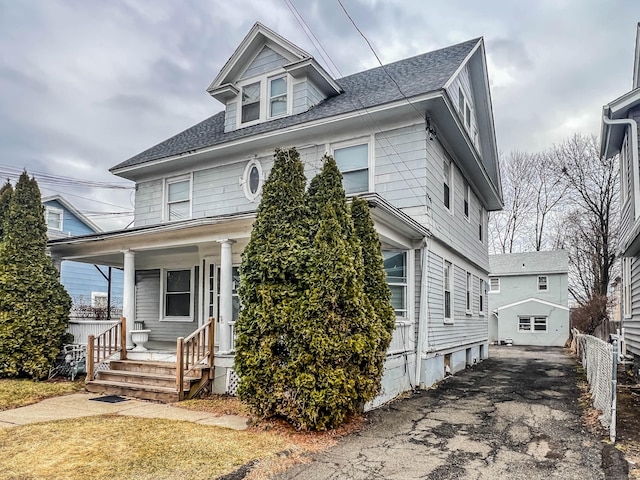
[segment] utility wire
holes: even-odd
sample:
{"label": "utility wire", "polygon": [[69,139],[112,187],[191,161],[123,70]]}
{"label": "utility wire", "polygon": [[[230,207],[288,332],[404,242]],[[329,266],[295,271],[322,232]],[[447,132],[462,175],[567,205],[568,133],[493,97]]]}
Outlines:
{"label": "utility wire", "polygon": [[[28,171],[27,173],[31,174],[37,179],[39,183],[62,186],[76,186],[92,188],[118,189],[129,190],[136,188],[130,184],[110,182],[103,182],[78,178],[73,177],[69,177],[34,171]],[[4,165],[0,165],[0,177],[7,176],[11,179],[17,179],[25,170],[15,167]]]}
{"label": "utility wire", "polygon": [[72,196],[80,199],[97,203],[123,209],[130,208],[128,207],[124,207],[120,205],[115,204],[101,201],[68,192],[62,192],[58,190],[47,187],[43,187],[42,190],[46,190],[66,196]]}

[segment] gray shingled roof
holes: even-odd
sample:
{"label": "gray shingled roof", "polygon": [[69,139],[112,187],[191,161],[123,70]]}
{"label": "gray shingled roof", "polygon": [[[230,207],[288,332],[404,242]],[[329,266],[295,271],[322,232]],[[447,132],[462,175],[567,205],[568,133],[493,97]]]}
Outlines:
{"label": "gray shingled roof", "polygon": [[568,255],[566,250],[557,250],[555,251],[548,251],[493,255],[489,255],[489,276],[512,275],[523,275],[553,273],[568,273]]}
{"label": "gray shingled roof", "polygon": [[[306,112],[269,121],[248,127],[224,133],[224,110],[180,133],[111,168],[112,171],[220,144],[241,138],[277,130],[291,126],[338,115],[395,101],[402,99],[402,94],[381,67],[379,67],[336,80],[344,92],[334,97],[329,98]],[[405,96],[412,97],[441,89],[480,39],[474,39],[459,44],[399,61],[385,66],[390,75],[395,79]]]}

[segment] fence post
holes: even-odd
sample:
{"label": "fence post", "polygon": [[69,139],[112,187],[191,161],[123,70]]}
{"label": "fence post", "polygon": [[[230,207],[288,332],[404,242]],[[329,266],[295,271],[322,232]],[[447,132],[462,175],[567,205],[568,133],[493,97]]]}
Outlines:
{"label": "fence post", "polygon": [[95,339],[94,335],[88,335],[87,352],[87,373],[85,378],[85,382],[92,381],[94,376],[94,339]]}
{"label": "fence post", "polygon": [[612,387],[611,410],[610,439],[612,443],[615,443],[616,437],[616,429],[617,399],[617,377],[618,343],[618,335],[613,336],[612,351]]}

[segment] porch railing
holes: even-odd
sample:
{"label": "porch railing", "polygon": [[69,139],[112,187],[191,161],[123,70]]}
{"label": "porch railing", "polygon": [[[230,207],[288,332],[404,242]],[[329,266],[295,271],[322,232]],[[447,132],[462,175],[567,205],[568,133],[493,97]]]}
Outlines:
{"label": "porch railing", "polygon": [[184,390],[183,386],[184,378],[194,371],[197,366],[205,363],[209,368],[213,368],[214,354],[214,343],[215,319],[211,318],[205,324],[186,338],[180,337],[177,339],[176,362],[176,386],[180,401],[184,399]]}
{"label": "porch railing", "polygon": [[81,319],[82,320],[74,319],[70,319],[66,332],[72,334],[74,338],[73,343],[80,345],[86,345],[88,337],[92,335],[95,337],[100,335],[105,329],[118,323],[118,320],[107,321],[103,320]]}
{"label": "porch railing", "polygon": [[115,355],[119,353],[121,360],[125,360],[127,355],[126,344],[126,318],[122,317],[118,322],[97,336],[90,334],[88,338],[87,349],[87,371],[86,382],[90,381],[94,378],[96,366],[99,365]]}

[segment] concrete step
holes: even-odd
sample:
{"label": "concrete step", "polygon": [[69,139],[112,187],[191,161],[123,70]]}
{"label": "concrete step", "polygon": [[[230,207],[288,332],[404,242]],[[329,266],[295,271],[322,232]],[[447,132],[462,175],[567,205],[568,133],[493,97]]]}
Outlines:
{"label": "concrete step", "polygon": [[[171,375],[123,370],[108,370],[98,372],[97,376],[97,380],[108,381],[122,383],[131,383],[139,385],[159,386],[169,388],[175,388],[176,379],[175,372]],[[201,376],[190,376],[184,378],[183,388],[188,391],[192,383],[199,380]]]}
{"label": "concrete step", "polygon": [[101,393],[109,395],[118,395],[127,396],[140,399],[151,400],[167,403],[173,403],[179,401],[179,396],[175,389],[160,386],[144,385],[101,380],[94,380],[86,383],[85,387],[87,391],[95,393]]}

